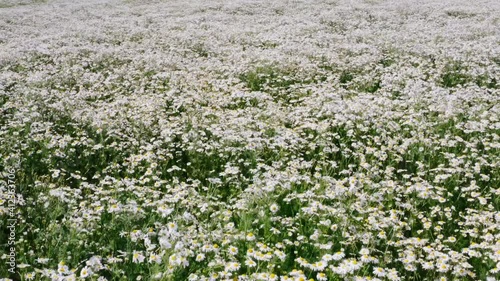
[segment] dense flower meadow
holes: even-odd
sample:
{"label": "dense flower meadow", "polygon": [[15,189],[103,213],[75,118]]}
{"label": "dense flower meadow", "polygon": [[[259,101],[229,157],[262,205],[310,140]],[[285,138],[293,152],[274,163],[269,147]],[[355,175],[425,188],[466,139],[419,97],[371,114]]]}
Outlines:
{"label": "dense flower meadow", "polygon": [[0,276],[1,280],[291,280],[500,280],[500,1],[490,0],[274,0],[206,0],[0,0]]}

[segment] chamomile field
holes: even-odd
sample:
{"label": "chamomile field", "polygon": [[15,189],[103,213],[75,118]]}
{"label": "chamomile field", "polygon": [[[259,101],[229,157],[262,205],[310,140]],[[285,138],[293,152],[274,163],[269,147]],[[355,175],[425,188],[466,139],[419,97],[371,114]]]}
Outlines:
{"label": "chamomile field", "polygon": [[212,280],[314,281],[337,280],[500,280],[500,1],[490,0],[272,0],[87,0],[0,0],[0,276],[1,280]]}

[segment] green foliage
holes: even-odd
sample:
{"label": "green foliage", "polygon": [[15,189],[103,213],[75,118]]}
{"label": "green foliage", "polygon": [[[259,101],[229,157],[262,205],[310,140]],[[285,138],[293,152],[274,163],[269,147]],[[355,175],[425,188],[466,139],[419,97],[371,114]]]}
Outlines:
{"label": "green foliage", "polygon": [[467,73],[467,68],[463,67],[459,62],[453,62],[455,63],[450,63],[445,67],[443,72],[441,76],[441,85],[448,88],[453,88],[459,86],[465,86],[470,83],[472,83],[482,87],[493,89],[498,89],[498,82],[496,77],[491,77],[486,73],[475,77]]}

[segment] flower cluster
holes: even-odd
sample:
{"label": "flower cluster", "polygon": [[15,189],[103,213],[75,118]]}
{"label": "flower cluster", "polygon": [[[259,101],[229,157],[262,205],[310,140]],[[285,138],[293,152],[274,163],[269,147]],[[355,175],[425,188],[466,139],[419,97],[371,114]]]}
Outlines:
{"label": "flower cluster", "polygon": [[[44,1],[8,0],[0,9],[0,172],[13,161],[20,161],[16,184],[16,276],[12,277],[5,267],[0,267],[0,276],[17,280],[296,280],[500,280],[500,80],[499,1],[322,0],[312,1],[246,1],[146,0]],[[7,188],[0,182],[0,227],[5,230],[9,208]],[[10,257],[0,252],[2,265]]]}

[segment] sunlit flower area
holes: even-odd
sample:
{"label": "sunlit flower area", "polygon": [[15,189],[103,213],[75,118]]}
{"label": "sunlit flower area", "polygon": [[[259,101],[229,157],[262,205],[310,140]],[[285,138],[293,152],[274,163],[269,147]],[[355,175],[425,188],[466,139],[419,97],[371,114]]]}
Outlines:
{"label": "sunlit flower area", "polygon": [[220,281],[432,280],[500,280],[500,7],[500,1],[492,0],[203,0],[0,0],[0,280],[157,280]]}

